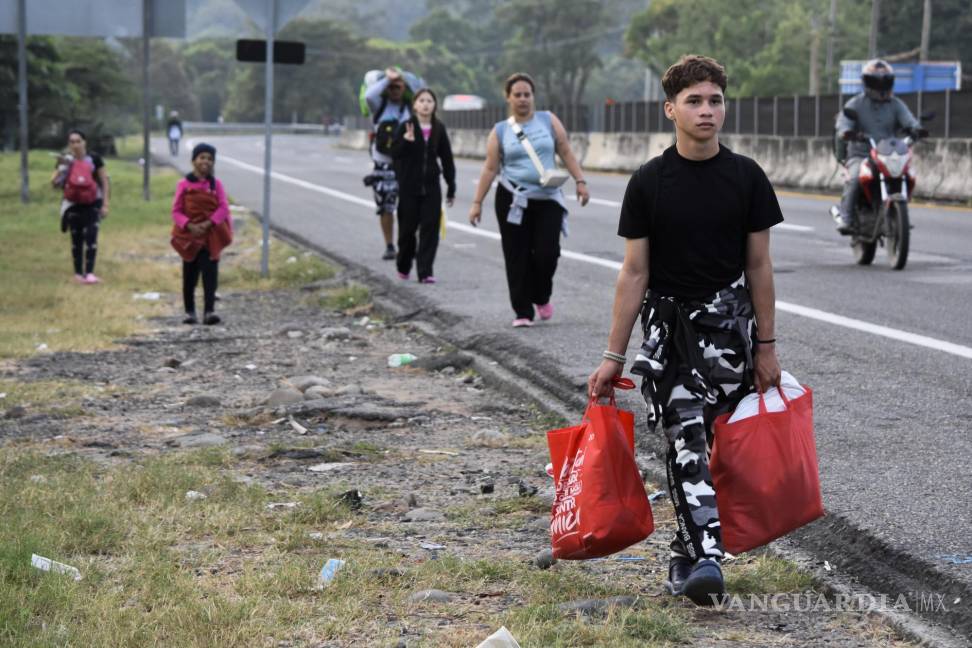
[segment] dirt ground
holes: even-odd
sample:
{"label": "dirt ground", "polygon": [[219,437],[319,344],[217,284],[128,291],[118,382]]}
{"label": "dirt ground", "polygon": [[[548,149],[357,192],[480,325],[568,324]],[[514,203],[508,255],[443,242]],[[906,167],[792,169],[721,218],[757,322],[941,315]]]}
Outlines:
{"label": "dirt ground", "polygon": [[[0,452],[29,448],[48,454],[75,454],[106,469],[121,470],[146,458],[211,447],[231,457],[219,469],[237,481],[262,488],[282,512],[302,493],[333,492],[347,508],[347,518],[320,524],[309,540],[282,549],[320,566],[331,557],[346,561],[331,584],[317,590],[317,571],[309,571],[297,594],[325,623],[278,624],[271,643],[257,636],[247,645],[302,646],[474,646],[504,624],[523,645],[874,646],[907,645],[879,620],[853,612],[707,610],[663,593],[668,543],[674,528],[667,496],[653,501],[656,533],[615,559],[537,566],[537,556],[549,546],[548,517],[553,485],[543,469],[548,459],[543,431],[565,423],[481,377],[461,351],[440,346],[405,322],[398,323],[365,306],[348,313],[320,307],[322,293],[341,286],[341,277],[308,290],[224,294],[219,306],[226,323],[217,327],[184,326],[176,316],[156,320],[151,334],[127,341],[116,351],[44,354],[0,366],[0,379],[78,385],[78,396],[8,408],[0,417]],[[729,592],[742,595],[814,590],[812,580],[759,553],[726,564]],[[213,566],[204,555],[207,539],[193,538],[175,547],[184,569],[229,588],[250,555],[266,549],[252,546]],[[407,352],[419,357],[414,365],[389,368],[388,355]],[[605,610],[599,602],[615,596],[619,607]],[[638,457],[645,466],[658,459]]]}

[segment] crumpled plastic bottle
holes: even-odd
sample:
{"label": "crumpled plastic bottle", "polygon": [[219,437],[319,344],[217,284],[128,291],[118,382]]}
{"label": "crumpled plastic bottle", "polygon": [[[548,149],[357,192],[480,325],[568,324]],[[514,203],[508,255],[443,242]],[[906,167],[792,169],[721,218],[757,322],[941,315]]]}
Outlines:
{"label": "crumpled plastic bottle", "polygon": [[388,367],[398,367],[408,365],[415,361],[417,357],[409,353],[405,353],[401,354],[393,354],[388,357]]}

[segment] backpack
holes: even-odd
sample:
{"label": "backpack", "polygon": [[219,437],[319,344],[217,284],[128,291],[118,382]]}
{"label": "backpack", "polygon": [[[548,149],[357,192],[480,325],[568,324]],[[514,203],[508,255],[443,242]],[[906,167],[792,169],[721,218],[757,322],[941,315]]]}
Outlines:
{"label": "backpack", "polygon": [[374,133],[374,144],[376,152],[386,155],[390,155],[395,133],[398,126],[398,120],[386,120],[377,123]]}
{"label": "backpack", "polygon": [[64,186],[64,198],[70,202],[85,205],[95,203],[98,197],[98,187],[94,178],[94,164],[89,158],[75,160],[70,166]]}

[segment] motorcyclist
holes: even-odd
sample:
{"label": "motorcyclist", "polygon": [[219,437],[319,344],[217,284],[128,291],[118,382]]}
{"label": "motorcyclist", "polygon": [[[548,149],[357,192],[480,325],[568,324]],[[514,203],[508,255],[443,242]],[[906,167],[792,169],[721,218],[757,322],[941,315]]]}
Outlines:
{"label": "motorcyclist", "polygon": [[[873,59],[863,66],[861,75],[863,91],[848,100],[843,107],[857,112],[856,122],[842,112],[838,114],[835,127],[839,138],[851,140],[854,132],[861,132],[877,141],[892,137],[901,132],[912,134],[916,132],[920,125],[903,101],[893,95],[894,73],[890,64],[880,59]],[[861,163],[869,156],[869,143],[855,140],[849,142],[845,164],[848,174],[843,189],[840,207],[836,216],[838,221],[837,230],[844,235],[851,235],[855,228],[854,217],[859,185],[858,176]]]}

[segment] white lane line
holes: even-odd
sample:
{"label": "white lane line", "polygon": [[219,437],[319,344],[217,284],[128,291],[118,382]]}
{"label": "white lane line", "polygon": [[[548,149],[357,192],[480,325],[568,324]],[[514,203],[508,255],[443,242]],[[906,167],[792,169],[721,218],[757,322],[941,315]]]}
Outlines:
{"label": "white lane line", "polygon": [[799,225],[787,223],[778,223],[780,224],[775,225],[773,229],[785,230],[799,232],[811,232],[815,231],[815,227],[809,226]]}
{"label": "white lane line", "polygon": [[[783,301],[776,301],[777,310],[839,326],[922,347],[932,349],[972,360],[972,347],[965,346],[832,313],[817,309]],[[374,202],[341,191],[315,184],[273,171],[270,175],[276,180],[373,209]],[[622,263],[568,250],[561,250],[561,256],[614,270],[620,270]],[[500,241],[500,235],[496,232],[478,228],[462,222],[448,220],[448,228]],[[220,156],[219,160],[249,171],[262,174],[264,169],[227,156]]]}
{"label": "white lane line", "polygon": [[972,359],[972,348],[925,336],[831,313],[817,309],[780,301],[776,301],[776,309],[813,319],[911,344],[944,352],[966,358]]}

